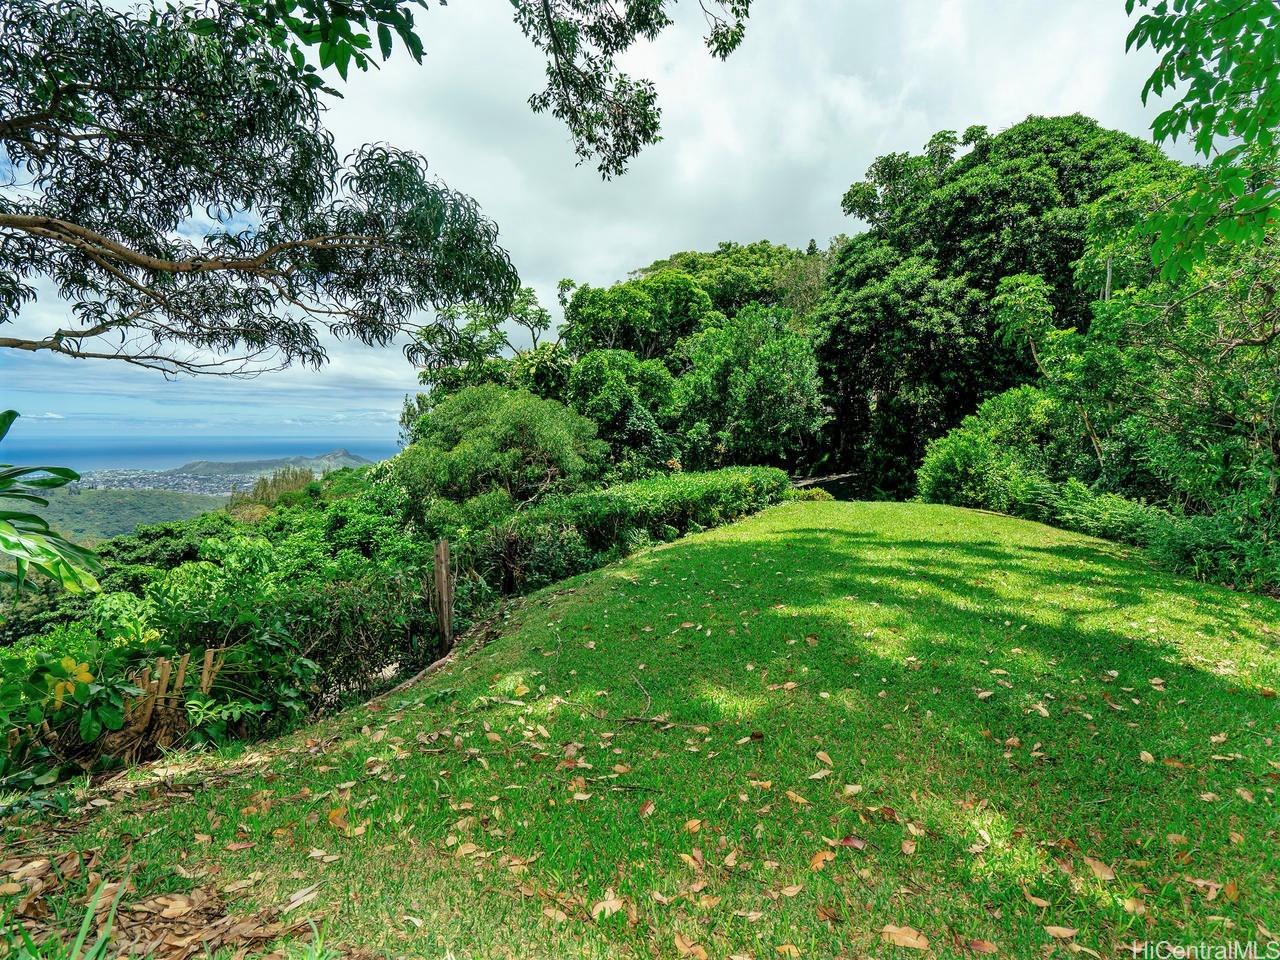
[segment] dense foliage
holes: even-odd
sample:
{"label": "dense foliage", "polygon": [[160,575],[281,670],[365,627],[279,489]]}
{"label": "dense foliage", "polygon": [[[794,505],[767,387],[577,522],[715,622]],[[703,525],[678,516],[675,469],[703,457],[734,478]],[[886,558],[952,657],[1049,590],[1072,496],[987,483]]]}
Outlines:
{"label": "dense foliage", "polygon": [[260,25],[231,3],[200,12],[182,6],[124,13],[89,0],[5,4],[0,35],[0,143],[8,161],[0,178],[0,322],[11,322],[37,294],[36,278],[47,278],[73,307],[76,321],[41,338],[0,337],[0,347],[122,359],[169,372],[231,372],[293,362],[316,365],[326,360],[317,329],[384,345],[421,310],[472,300],[502,303],[516,288],[516,273],[475,203],[428,176],[424,158],[384,145],[362,147],[341,162],[322,122],[322,91],[298,78],[296,66]]}
{"label": "dense foliage", "polygon": [[494,385],[466,387],[442,400],[417,420],[410,432],[411,445],[391,464],[391,471],[416,502],[436,497],[462,502],[486,493],[500,493],[510,504],[535,502],[558,490],[578,488],[597,474],[604,446],[595,439],[596,425],[555,401]]}
{"label": "dense foliage", "polygon": [[964,425],[930,447],[919,474],[920,493],[928,499],[1006,510],[1145,545],[1176,567],[1241,586],[1280,590],[1280,338],[1275,337],[1277,318],[1274,240],[1255,248],[1211,250],[1190,268],[1173,276],[1152,264],[1134,228],[1196,174],[1168,169],[1130,172],[1094,209],[1085,251],[1077,263],[1077,286],[1105,291],[1092,305],[1088,327],[1059,329],[1042,278],[1024,275],[1006,278],[997,299],[997,322],[1009,340],[1027,343],[1036,360],[1040,383],[990,399]]}
{"label": "dense foliage", "polygon": [[1090,300],[1099,292],[1078,290],[1072,268],[1083,252],[1090,205],[1108,191],[1108,179],[1124,171],[1168,164],[1151,145],[1076,115],[1052,118],[1033,117],[995,135],[976,125],[959,137],[949,130],[934,135],[921,154],[892,153],[874,161],[864,180],[852,185],[843,200],[845,212],[869,224],[839,250],[818,315],[821,332],[818,353],[824,385],[834,416],[830,435],[838,464],[866,473],[869,488],[897,495],[911,491],[911,475],[928,441],[944,433],[985,398],[1034,376],[1034,368],[1025,344],[1009,343],[997,338],[991,302],[1002,277],[1035,274],[1046,282],[1059,326],[1087,326]]}
{"label": "dense foliage", "polygon": [[[0,632],[6,666],[0,706],[13,746],[3,775],[22,785],[182,743],[218,742],[278,730],[315,711],[371,692],[440,653],[430,593],[435,541],[453,543],[460,626],[497,598],[554,583],[639,547],[733,519],[794,493],[784,472],[851,471],[864,494],[922,498],[1007,512],[1143,546],[1172,567],[1242,587],[1280,591],[1280,328],[1274,239],[1230,253],[1216,247],[1176,274],[1149,258],[1149,219],[1203,174],[1078,116],[1031,119],[993,136],[981,128],[935,135],[922,154],[882,156],[845,197],[845,210],[868,223],[866,232],[803,251],[765,242],[674,254],[607,288],[562,282],[560,327],[530,289],[447,308],[414,338],[424,392],[407,400],[401,420],[406,449],[386,463],[324,477],[279,474],[240,496],[228,511],[106,542],[100,596],[56,594],[47,586],[19,602]],[[148,663],[215,652],[215,680],[185,699],[182,716],[161,736],[137,737],[122,711]]]}
{"label": "dense foliage", "polygon": [[1153,239],[1152,251],[1166,279],[1174,279],[1190,270],[1216,250],[1218,257],[1234,248],[1249,255],[1268,245],[1280,218],[1280,61],[1280,7],[1272,0],[1125,0],[1128,13],[1142,9],[1128,37],[1129,48],[1149,47],[1161,56],[1142,91],[1142,97],[1175,95],[1151,126],[1157,143],[1188,139],[1207,164],[1187,187],[1167,197],[1141,224],[1142,233]]}
{"label": "dense foliage", "polygon": [[[18,600],[0,627],[0,734],[7,747],[0,761],[0,786],[42,786],[67,773],[150,756],[162,748],[259,736],[278,731],[317,711],[370,694],[441,653],[438,625],[430,596],[434,544],[441,536],[451,539],[456,570],[455,626],[462,629],[492,601],[590,569],[641,546],[730,520],[780,500],[790,484],[783,472],[764,468],[669,476],[593,490],[589,468],[602,454],[591,423],[556,402],[494,386],[463,389],[423,416],[417,440],[393,460],[374,468],[340,471],[316,482],[264,484],[261,497],[182,523],[144,528],[101,545],[102,591],[94,595],[41,591]],[[207,688],[189,684],[179,712],[142,727],[125,712],[146,671],[162,656],[174,661],[189,656],[192,677],[207,656],[218,666]]]}

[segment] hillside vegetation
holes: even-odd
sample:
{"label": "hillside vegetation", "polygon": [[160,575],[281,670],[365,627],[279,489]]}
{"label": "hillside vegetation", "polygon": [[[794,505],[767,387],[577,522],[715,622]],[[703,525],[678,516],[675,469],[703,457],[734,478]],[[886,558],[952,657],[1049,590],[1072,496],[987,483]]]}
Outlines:
{"label": "hillside vegetation", "polygon": [[45,497],[50,501],[44,515],[50,525],[78,542],[91,545],[105,539],[132,533],[138,526],[181,521],[222,507],[226,501],[224,497],[164,490],[91,489],[74,490],[62,489],[49,492]]}
{"label": "hillside vegetation", "polygon": [[[940,505],[788,503],[736,524],[657,547],[519,602],[506,618],[470,634],[453,664],[405,691],[252,751],[180,758],[112,783],[67,819],[15,821],[5,843],[23,859],[75,849],[109,882],[130,877],[123,937],[198,935],[211,916],[313,918],[334,942],[400,955],[469,957],[791,957],[932,956],[1113,954],[1138,942],[1273,939],[1280,926],[1280,863],[1276,811],[1280,604],[1163,574],[1132,550],[1020,520]],[[46,926],[76,922],[84,876],[49,886]],[[182,890],[169,918],[129,912],[129,904]]]}

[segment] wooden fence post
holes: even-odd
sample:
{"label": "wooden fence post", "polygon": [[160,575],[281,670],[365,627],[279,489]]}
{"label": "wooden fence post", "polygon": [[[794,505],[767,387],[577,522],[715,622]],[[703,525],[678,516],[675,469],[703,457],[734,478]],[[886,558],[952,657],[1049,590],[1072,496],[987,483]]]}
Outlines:
{"label": "wooden fence post", "polygon": [[453,644],[453,625],[454,585],[451,573],[450,546],[448,539],[442,539],[436,543],[434,569],[437,614],[444,648],[448,650]]}

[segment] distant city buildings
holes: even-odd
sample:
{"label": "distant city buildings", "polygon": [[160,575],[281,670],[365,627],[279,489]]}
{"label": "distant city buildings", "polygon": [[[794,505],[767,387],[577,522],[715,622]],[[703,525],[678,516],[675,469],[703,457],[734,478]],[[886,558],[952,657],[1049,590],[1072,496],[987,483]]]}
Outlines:
{"label": "distant city buildings", "polygon": [[209,475],[130,469],[110,469],[84,472],[80,483],[71,485],[72,493],[77,486],[81,489],[152,489],[225,496],[236,490],[245,490],[252,487],[260,474]]}
{"label": "distant city buildings", "polygon": [[340,448],[314,457],[296,456],[265,460],[229,461],[195,460],[171,470],[160,471],[135,468],[103,469],[83,472],[81,482],[67,488],[74,494],[77,489],[138,489],[175,491],[188,493],[229,496],[232,492],[250,490],[257,480],[285,469],[306,469],[319,476],[341,468],[366,466],[373,461]]}

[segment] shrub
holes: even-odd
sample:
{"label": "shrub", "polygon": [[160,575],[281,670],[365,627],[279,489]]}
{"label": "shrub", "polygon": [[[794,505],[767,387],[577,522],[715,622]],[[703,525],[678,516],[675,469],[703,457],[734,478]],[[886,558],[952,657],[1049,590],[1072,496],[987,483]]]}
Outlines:
{"label": "shrub", "polygon": [[509,593],[535,588],[593,568],[642,545],[725,523],[781,501],[791,484],[784,471],[768,468],[728,468],[709,473],[677,473],[556,498],[533,510],[521,513],[491,530],[474,545],[473,560],[477,571],[500,592]]}
{"label": "shrub", "polygon": [[792,502],[826,502],[835,500],[834,496],[828,491],[820,487],[812,486],[804,488],[790,488],[784,492],[784,500]]}
{"label": "shrub", "polygon": [[[433,541],[442,534],[452,538],[460,574],[455,593],[455,627],[464,630],[470,616],[496,596],[534,589],[591,569],[637,548],[731,520],[781,500],[790,485],[782,470],[737,467],[708,474],[674,474],[590,492],[565,493],[520,510],[503,489],[488,490],[460,503],[433,497],[422,505],[423,520],[406,524],[408,494],[384,483],[335,499],[279,506],[253,527],[225,518],[155,529],[111,547],[126,563],[108,568],[104,583],[127,572],[136,589],[109,592],[71,609],[58,600],[42,614],[45,628],[10,645],[0,658],[0,741],[11,745],[0,761],[0,785],[29,787],[50,782],[64,772],[149,757],[173,742],[222,742],[276,733],[311,714],[372,693],[439,655],[438,627],[429,599]],[[163,731],[120,729],[124,702],[138,693],[130,681],[160,657],[190,656],[192,674],[208,650],[215,650],[221,666],[208,690],[186,685],[185,714],[167,718]]]}
{"label": "shrub", "polygon": [[596,423],[601,439],[610,445],[612,460],[634,470],[666,462],[676,456],[676,445],[661,423],[670,404],[675,381],[661,360],[640,360],[635,354],[622,350],[597,350],[586,354],[573,366],[569,375],[567,393],[568,401],[575,410]]}
{"label": "shrub", "polygon": [[984,418],[985,404],[977,416],[967,418],[961,426],[931,443],[916,476],[919,496],[926,501],[995,510],[1099,537],[1146,548],[1157,562],[1171,569],[1206,580],[1274,593],[1280,592],[1280,544],[1272,532],[1274,504],[1240,496],[1211,515],[1187,515],[1104,490],[1098,491],[1076,477],[1057,482],[1046,475],[1046,464],[1026,454],[1026,447],[1001,445],[993,439]]}
{"label": "shrub", "polygon": [[676,382],[672,405],[677,415],[685,463],[701,468],[734,463],[792,463],[811,447],[822,426],[830,419],[825,411],[812,338],[796,331],[794,319],[788,310],[748,305],[728,319],[716,315],[680,344],[679,354],[688,366]]}
{"label": "shrub", "polygon": [[413,433],[415,442],[387,464],[380,474],[405,490],[415,502],[438,496],[461,501],[492,490],[502,490],[516,502],[527,502],[575,489],[598,474],[606,446],[595,438],[595,425],[556,401],[541,399],[525,391],[487,385],[465,388],[445,399],[417,420]]}

